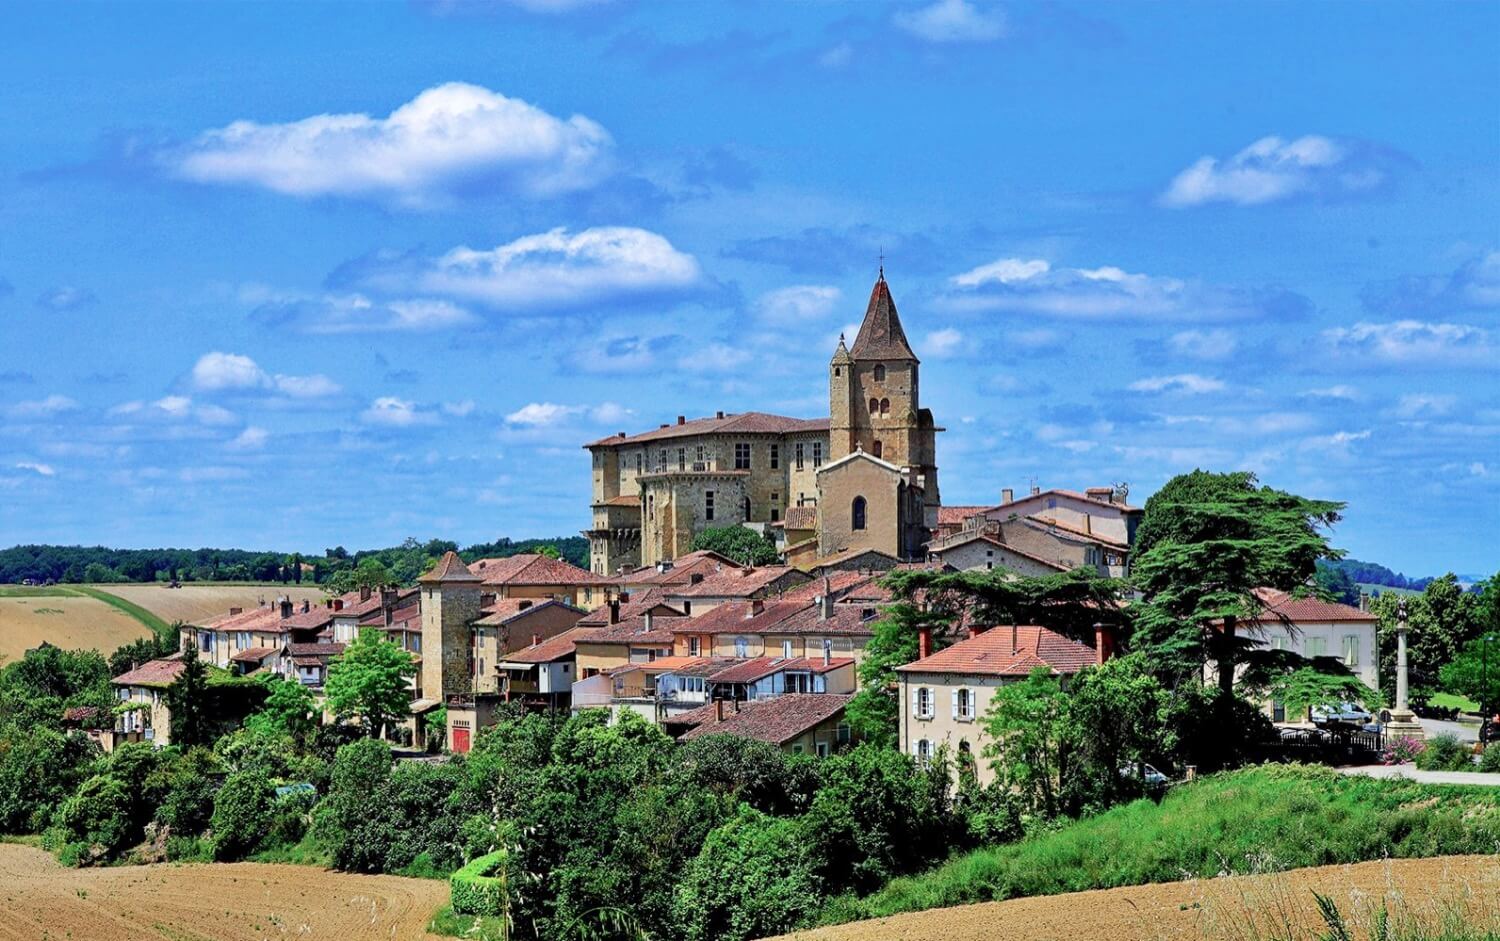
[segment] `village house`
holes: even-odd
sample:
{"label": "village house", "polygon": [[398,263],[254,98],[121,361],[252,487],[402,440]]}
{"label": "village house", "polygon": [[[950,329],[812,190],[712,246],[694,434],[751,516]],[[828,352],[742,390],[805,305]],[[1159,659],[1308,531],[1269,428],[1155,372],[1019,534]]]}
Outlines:
{"label": "village house", "polygon": [[695,574],[689,584],[667,588],[663,592],[666,602],[690,616],[705,614],[722,604],[772,598],[809,581],[811,576],[790,566],[776,565],[758,567],[729,565],[718,567],[712,574],[703,575]]}
{"label": "village house", "polygon": [[505,702],[521,702],[552,714],[568,712],[571,705],[572,691],[576,678],[576,642],[592,634],[596,629],[573,627],[544,640],[538,634],[531,645],[506,651],[496,667],[501,679],[501,694]]}
{"label": "village house", "polygon": [[1038,668],[1060,677],[1064,683],[1083,669],[1106,659],[1113,653],[1112,633],[1103,628],[1093,647],[1037,625],[996,627],[986,630],[971,628],[971,637],[934,653],[930,633],[922,634],[919,659],[897,668],[900,717],[899,741],[902,750],[925,762],[944,746],[955,763],[972,767],[980,784],[989,784],[995,775],[982,754],[990,741],[982,721],[996,691],[1004,685],[1024,679]]}
{"label": "village house", "polygon": [[111,682],[117,698],[116,717],[113,729],[102,733],[101,743],[107,753],[127,742],[149,742],[159,748],[171,745],[171,715],[166,703],[166,690],[180,677],[184,664],[179,654],[172,657],[147,661],[114,678]]}
{"label": "village house", "polygon": [[1001,567],[1026,575],[1040,575],[1086,567],[1108,577],[1123,577],[1128,573],[1130,550],[1143,510],[1126,504],[1125,488],[1093,487],[1083,492],[1033,489],[1033,493],[1016,501],[1009,489],[1002,492],[1002,503],[994,507],[943,508],[940,525],[928,545],[928,558],[962,571],[988,570]]}
{"label": "village house", "polygon": [[720,700],[668,718],[664,728],[675,737],[687,741],[707,735],[726,734],[768,742],[791,754],[812,754],[825,757],[850,744],[854,738],[843,713],[851,696],[838,694],[789,694],[774,698],[747,702]]}
{"label": "village house", "polygon": [[558,600],[587,610],[602,601],[609,582],[564,560],[540,554],[519,554],[510,557],[480,559],[468,565],[469,569],[483,580],[485,595],[497,600]]}
{"label": "village house", "polygon": [[540,644],[574,628],[586,612],[565,601],[555,600],[537,601],[531,598],[507,598],[494,601],[481,609],[481,617],[472,622],[473,645],[470,658],[474,666],[473,691],[477,693],[504,693],[502,661],[509,660],[514,652]]}

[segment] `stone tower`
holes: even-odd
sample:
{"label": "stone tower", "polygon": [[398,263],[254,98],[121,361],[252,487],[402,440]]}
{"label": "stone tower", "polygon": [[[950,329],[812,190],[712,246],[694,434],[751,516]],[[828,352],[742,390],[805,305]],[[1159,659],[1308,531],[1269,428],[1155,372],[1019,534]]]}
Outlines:
{"label": "stone tower", "polygon": [[455,552],[448,551],[433,569],[418,579],[421,593],[422,637],[421,685],[423,698],[444,701],[448,695],[473,692],[471,657],[470,622],[479,618],[482,578],[470,571]]}
{"label": "stone tower", "polygon": [[845,350],[842,339],[830,366],[830,457],[834,462],[858,449],[911,472],[913,484],[921,480],[929,527],[936,525],[936,509],[940,502],[937,480],[935,441],[936,428],[930,411],[920,407],[919,362],[908,342],[882,269],[873,288],[864,318],[852,348]]}

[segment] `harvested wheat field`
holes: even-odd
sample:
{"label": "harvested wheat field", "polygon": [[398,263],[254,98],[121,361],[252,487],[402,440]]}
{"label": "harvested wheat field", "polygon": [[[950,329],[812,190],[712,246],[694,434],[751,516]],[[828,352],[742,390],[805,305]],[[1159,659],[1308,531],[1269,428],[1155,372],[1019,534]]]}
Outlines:
{"label": "harvested wheat field", "polygon": [[424,928],[435,911],[447,901],[447,885],[442,881],[336,873],[309,867],[245,863],[180,865],[164,864],[76,870],[61,867],[45,852],[28,846],[0,844],[0,941],[59,941],[78,938],[93,941],[244,941],[280,938],[388,941],[430,938]]}
{"label": "harvested wheat field", "polygon": [[1500,856],[1458,856],[1308,868],[1268,875],[1219,878],[1019,899],[914,913],[794,933],[780,941],[1116,941],[1250,941],[1263,938],[1322,938],[1327,932],[1312,893],[1319,891],[1334,900],[1356,937],[1365,937],[1382,901],[1389,907],[1392,927],[1415,923],[1431,927],[1486,927],[1500,931]]}
{"label": "harvested wheat field", "polygon": [[72,593],[42,594],[22,594],[0,593],[0,656],[5,663],[20,659],[25,651],[45,641],[59,647],[73,649],[96,649],[107,654],[124,644],[148,635],[149,631],[143,623],[125,612],[95,598]]}
{"label": "harvested wheat field", "polygon": [[299,606],[304,598],[314,604],[321,604],[326,596],[320,587],[309,585],[184,584],[181,588],[170,588],[160,583],[133,583],[90,586],[141,606],[166,622],[197,623],[227,614],[231,607],[254,608],[263,600],[269,603],[280,597],[290,597]]}

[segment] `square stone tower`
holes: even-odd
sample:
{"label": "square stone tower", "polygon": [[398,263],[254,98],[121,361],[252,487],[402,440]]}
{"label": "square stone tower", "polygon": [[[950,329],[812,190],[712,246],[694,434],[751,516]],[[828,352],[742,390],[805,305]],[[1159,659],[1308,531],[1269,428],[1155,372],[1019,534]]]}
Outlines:
{"label": "square stone tower", "polygon": [[473,691],[471,655],[470,624],[480,616],[482,578],[469,569],[455,552],[448,551],[433,569],[418,579],[421,593],[422,645],[421,684],[423,698],[443,701],[450,695]]}

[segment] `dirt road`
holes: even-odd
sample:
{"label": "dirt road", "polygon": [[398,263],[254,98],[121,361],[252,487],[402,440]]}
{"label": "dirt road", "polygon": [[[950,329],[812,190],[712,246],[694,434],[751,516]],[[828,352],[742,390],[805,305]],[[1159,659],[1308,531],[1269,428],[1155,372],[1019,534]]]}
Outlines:
{"label": "dirt road", "polygon": [[262,941],[266,939],[327,939],[331,941],[400,941],[434,938],[423,929],[435,911],[447,901],[447,885],[441,881],[344,874],[301,866],[257,864],[159,865],[77,870],[61,867],[45,852],[29,847],[0,843],[0,939],[6,941]]}
{"label": "dirt road", "polygon": [[[1461,918],[1463,923],[1490,924],[1500,931],[1500,856],[1464,856],[1311,868],[1264,876],[1232,877],[1030,898],[936,910],[795,933],[781,941],[1065,941],[1231,941],[1259,937],[1320,937],[1309,929],[1322,928],[1311,890],[1330,895],[1352,926],[1367,926],[1382,900],[1389,904],[1394,925],[1403,917],[1441,926],[1446,918]],[[1285,926],[1301,927],[1295,935]]]}

